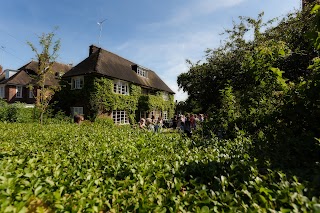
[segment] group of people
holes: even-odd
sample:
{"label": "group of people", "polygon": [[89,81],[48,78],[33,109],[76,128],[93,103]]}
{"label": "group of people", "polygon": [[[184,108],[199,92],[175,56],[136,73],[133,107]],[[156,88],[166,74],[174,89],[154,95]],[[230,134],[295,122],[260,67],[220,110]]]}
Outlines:
{"label": "group of people", "polygon": [[154,115],[151,116],[153,117],[145,119],[143,118],[140,119],[139,126],[140,129],[146,129],[153,132],[161,132],[163,125],[163,121],[162,117],[158,117],[156,120]]}
{"label": "group of people", "polygon": [[185,133],[188,137],[192,137],[192,131],[197,129],[197,124],[198,124],[203,121],[205,119],[203,114],[198,114],[200,115],[195,114],[191,114],[187,113],[186,115],[178,115],[174,116],[172,123],[172,128]]}
{"label": "group of people", "polygon": [[[192,137],[192,131],[196,129],[198,124],[205,120],[205,116],[202,114],[198,114],[200,115],[194,114],[189,114],[189,113],[185,115],[178,114],[180,115],[175,115],[170,126],[168,127],[172,127],[175,130],[185,133],[188,137]],[[163,121],[162,117],[158,117],[156,120],[154,116],[150,117],[152,118],[145,118],[147,119],[142,118],[140,119],[139,126],[140,129],[145,129],[154,132],[161,132],[161,131],[163,127]]]}

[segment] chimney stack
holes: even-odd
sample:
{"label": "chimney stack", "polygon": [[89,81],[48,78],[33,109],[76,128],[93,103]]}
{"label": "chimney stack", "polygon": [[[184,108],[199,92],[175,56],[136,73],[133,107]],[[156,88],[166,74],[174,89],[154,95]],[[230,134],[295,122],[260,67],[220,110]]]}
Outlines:
{"label": "chimney stack", "polygon": [[89,48],[89,56],[99,50],[100,48],[97,47],[93,45],[92,44]]}

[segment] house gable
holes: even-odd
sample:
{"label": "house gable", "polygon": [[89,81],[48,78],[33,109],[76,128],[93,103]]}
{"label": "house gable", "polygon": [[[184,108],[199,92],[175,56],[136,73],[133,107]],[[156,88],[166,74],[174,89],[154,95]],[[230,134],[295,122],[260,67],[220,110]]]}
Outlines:
{"label": "house gable", "polygon": [[[17,72],[8,78],[7,79],[4,71],[0,76],[0,85],[2,85],[4,93],[4,98],[10,103],[17,101],[29,103],[35,103],[35,98],[31,95],[30,90],[27,86],[35,83],[33,77],[31,76],[36,75],[37,70],[38,62],[32,61],[27,64],[19,68]],[[71,66],[69,65],[62,64],[55,62],[52,68],[54,73],[50,74],[48,78],[45,83],[46,86],[57,85],[59,84],[59,74],[57,77],[57,73],[63,73],[63,74],[71,69]]]}
{"label": "house gable", "polygon": [[94,73],[100,75],[113,79],[117,79],[127,81],[139,85],[143,87],[156,89],[169,92],[171,94],[175,94],[160,78],[155,72],[146,68],[142,68],[148,72],[147,78],[138,74],[137,73],[137,67],[142,67],[133,62],[132,62],[106,50],[96,47],[92,45],[89,52],[90,53],[89,57],[84,60],[77,65],[62,77],[66,78],[74,76],[85,75]]}

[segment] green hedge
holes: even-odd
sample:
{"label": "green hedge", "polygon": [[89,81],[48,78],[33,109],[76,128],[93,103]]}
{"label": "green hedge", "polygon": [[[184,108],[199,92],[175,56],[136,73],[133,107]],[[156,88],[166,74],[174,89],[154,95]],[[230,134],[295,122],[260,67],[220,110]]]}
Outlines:
{"label": "green hedge", "polygon": [[33,120],[33,114],[34,109],[32,108],[27,108],[26,109],[25,104],[20,103],[8,104],[3,100],[1,100],[0,103],[0,121],[25,123],[32,122]]}
{"label": "green hedge", "polygon": [[272,169],[268,166],[260,168],[250,150],[252,146],[252,140],[239,134],[234,140],[202,139],[186,139],[175,133],[157,134],[142,131],[128,127],[102,125],[97,123],[45,125],[12,123],[4,124],[0,122],[0,127],[3,131],[0,135],[0,212],[319,212],[320,208],[318,188],[315,183],[302,181],[299,177],[291,176],[280,170]]}

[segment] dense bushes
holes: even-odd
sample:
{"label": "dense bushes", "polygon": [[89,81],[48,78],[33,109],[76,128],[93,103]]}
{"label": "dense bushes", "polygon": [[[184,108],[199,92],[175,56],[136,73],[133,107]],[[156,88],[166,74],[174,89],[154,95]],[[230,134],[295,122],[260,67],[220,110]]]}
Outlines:
{"label": "dense bushes", "polygon": [[0,121],[15,122],[23,123],[32,122],[33,118],[33,108],[27,108],[26,109],[25,104],[20,103],[8,104],[3,100],[0,100]]}
{"label": "dense bushes", "polygon": [[[240,17],[240,23],[235,25],[232,30],[227,31],[229,37],[224,45],[216,49],[207,52],[207,61],[202,64],[192,64],[189,71],[180,75],[178,79],[179,86],[190,94],[189,98],[186,102],[190,109],[201,109],[207,112],[210,119],[204,126],[202,134],[216,136],[221,139],[234,140],[240,133],[252,142],[247,152],[250,157],[256,159],[256,165],[259,171],[270,170],[276,170],[280,171],[288,177],[295,178],[300,181],[304,181],[313,189],[308,192],[319,197],[320,179],[320,148],[319,144],[320,132],[320,73],[320,47],[319,43],[320,39],[320,5],[312,9],[288,15],[276,25],[263,24],[262,15],[256,20],[244,17]],[[253,39],[249,41],[245,39],[246,32],[253,32]]]}
{"label": "dense bushes", "polygon": [[[1,98],[0,101],[0,121],[5,122],[12,122],[25,123],[38,122],[40,114],[38,110],[36,108],[32,108],[26,107],[26,105],[22,103],[17,103],[9,104],[3,100]],[[67,117],[62,111],[55,112],[51,109],[48,109],[46,113],[44,115],[44,123],[46,124],[59,123],[69,123],[73,120],[69,117]]]}
{"label": "dense bushes", "polygon": [[275,211],[290,212],[314,212],[319,211],[319,196],[314,195],[318,188],[308,182],[301,181],[296,177],[288,176],[280,170],[265,168],[260,168],[256,158],[250,155],[252,140],[240,134],[236,135],[234,140],[220,140],[216,138],[195,140],[186,139],[175,133],[157,134],[141,131],[129,127],[107,126],[96,123],[78,125],[70,124],[41,126],[36,124],[6,124],[0,123],[0,128],[4,130],[0,136],[0,212],[29,212],[33,211],[70,212],[228,212],[271,212]]}

